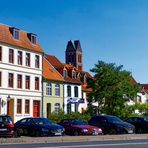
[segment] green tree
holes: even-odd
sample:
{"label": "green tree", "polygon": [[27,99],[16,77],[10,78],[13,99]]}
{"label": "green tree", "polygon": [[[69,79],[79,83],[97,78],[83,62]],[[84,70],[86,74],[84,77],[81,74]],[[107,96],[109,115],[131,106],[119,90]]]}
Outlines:
{"label": "green tree", "polygon": [[95,102],[97,102],[98,106],[98,113],[103,113],[115,115],[120,115],[121,113],[121,109],[122,111],[125,106],[126,102],[135,97],[139,89],[138,85],[133,83],[132,84],[132,79],[133,79],[130,72],[125,70],[123,70],[123,66],[122,65],[118,66],[115,65],[115,63],[109,63],[109,64],[102,61],[98,61],[98,62],[93,69],[89,70],[94,73],[94,79],[89,82],[89,87],[93,88],[92,89],[92,91],[89,95],[89,100],[88,100],[90,103]]}

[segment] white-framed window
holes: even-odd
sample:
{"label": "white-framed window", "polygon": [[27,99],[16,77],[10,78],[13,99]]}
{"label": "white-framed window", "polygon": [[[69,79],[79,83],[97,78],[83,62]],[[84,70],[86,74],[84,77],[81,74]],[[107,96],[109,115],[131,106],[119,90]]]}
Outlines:
{"label": "white-framed window", "polygon": [[22,99],[17,99],[17,114],[21,114],[22,112]]}
{"label": "white-framed window", "polygon": [[36,35],[33,35],[32,33],[31,37],[31,41],[33,44],[37,44],[37,40]]}
{"label": "white-framed window", "polygon": [[55,96],[60,96],[60,86],[57,82],[55,85]]}
{"label": "white-framed window", "polygon": [[18,65],[22,65],[22,60],[23,54],[22,56],[22,51],[18,51]]}
{"label": "white-framed window", "polygon": [[78,72],[77,77],[80,81],[80,73],[79,74]]}
{"label": "white-framed window", "polygon": [[35,68],[39,68],[40,58],[39,60],[39,55],[35,55]]}
{"label": "white-framed window", "polygon": [[68,85],[67,88],[67,96],[70,97],[71,97],[71,86]]}
{"label": "white-framed window", "polygon": [[46,95],[51,96],[52,94],[52,84],[48,82],[46,85]]}
{"label": "white-framed window", "polygon": [[77,97],[78,97],[78,87],[76,85],[74,88],[74,96]]}
{"label": "white-framed window", "polygon": [[87,77],[88,76],[84,75],[83,83],[86,83]]}
{"label": "white-framed window", "polygon": [[76,77],[75,76],[75,72],[72,71],[72,78]]}
{"label": "white-framed window", "polygon": [[19,40],[20,36],[19,38],[19,29],[14,28],[13,31],[13,38]]}
{"label": "white-framed window", "polygon": [[67,75],[67,70],[64,70],[63,73],[63,74],[64,79]]}
{"label": "white-framed window", "polygon": [[59,103],[55,103],[55,113],[59,113],[60,111],[60,104]]}
{"label": "white-framed window", "polygon": [[30,53],[26,53],[26,66],[30,67]]}

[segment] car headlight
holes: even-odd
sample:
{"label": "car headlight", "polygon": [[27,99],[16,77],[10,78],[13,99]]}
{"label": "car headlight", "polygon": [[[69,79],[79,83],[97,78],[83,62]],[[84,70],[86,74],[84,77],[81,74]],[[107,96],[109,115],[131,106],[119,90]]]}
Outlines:
{"label": "car headlight", "polygon": [[102,129],[100,128],[97,130],[100,132],[102,132]]}
{"label": "car headlight", "polygon": [[83,129],[80,131],[84,132],[88,132],[88,130],[87,129]]}
{"label": "car headlight", "polygon": [[65,128],[62,128],[62,132],[66,131],[65,130]]}
{"label": "car headlight", "polygon": [[45,128],[42,128],[42,132],[49,132],[49,130]]}

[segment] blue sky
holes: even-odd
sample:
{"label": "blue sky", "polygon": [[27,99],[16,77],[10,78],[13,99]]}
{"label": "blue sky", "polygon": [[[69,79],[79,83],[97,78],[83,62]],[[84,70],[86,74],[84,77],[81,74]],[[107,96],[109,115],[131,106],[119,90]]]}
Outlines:
{"label": "blue sky", "polygon": [[80,40],[83,51],[83,62],[84,70],[88,71],[95,66],[93,65],[99,60],[109,63],[115,63],[118,65],[123,65],[125,70],[130,71],[137,82],[144,83],[148,83],[148,8],[148,0],[12,0],[1,1],[0,16],[0,23],[6,24],[12,26],[19,28],[23,30],[37,34],[39,42],[46,53],[51,54],[56,56],[63,62],[65,62],[65,51],[68,40]]}

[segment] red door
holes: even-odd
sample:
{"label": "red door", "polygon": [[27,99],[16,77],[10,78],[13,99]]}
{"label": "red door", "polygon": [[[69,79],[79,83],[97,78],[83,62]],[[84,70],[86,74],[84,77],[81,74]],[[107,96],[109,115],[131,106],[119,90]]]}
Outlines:
{"label": "red door", "polygon": [[40,101],[33,101],[33,117],[39,117],[40,115]]}

